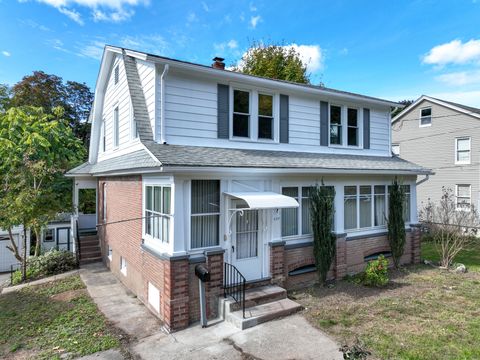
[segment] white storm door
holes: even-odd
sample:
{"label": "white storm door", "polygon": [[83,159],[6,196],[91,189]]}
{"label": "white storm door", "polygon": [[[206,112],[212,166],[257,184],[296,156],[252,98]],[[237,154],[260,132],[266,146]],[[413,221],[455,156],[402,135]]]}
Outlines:
{"label": "white storm door", "polygon": [[244,210],[243,213],[237,212],[235,216],[234,232],[232,238],[232,257],[233,263],[246,279],[247,281],[261,279],[262,277],[262,256],[261,251],[262,249],[261,224],[260,214],[258,210]]}

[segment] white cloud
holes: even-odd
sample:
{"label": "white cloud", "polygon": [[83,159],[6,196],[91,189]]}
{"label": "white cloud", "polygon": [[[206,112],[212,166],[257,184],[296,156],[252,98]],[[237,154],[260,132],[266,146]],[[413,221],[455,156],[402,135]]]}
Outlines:
{"label": "white cloud", "polygon": [[236,40],[232,39],[227,42],[219,43],[214,43],[214,49],[218,52],[223,52],[227,49],[232,50],[234,50],[238,48],[238,43]]}
{"label": "white cloud", "polygon": [[51,6],[55,8],[63,14],[67,16],[74,21],[81,25],[84,23],[78,8],[86,8],[90,10],[94,21],[122,22],[131,18],[134,14],[133,7],[141,5],[148,5],[151,0],[35,0],[37,1]]}
{"label": "white cloud", "polygon": [[457,39],[450,42],[433,47],[423,58],[423,63],[441,66],[439,67],[449,64],[464,64],[476,62],[480,62],[480,40],[473,39],[464,43],[460,40]]}
{"label": "white cloud", "polygon": [[472,71],[464,71],[448,73],[440,75],[435,77],[436,80],[451,86],[459,86],[475,84],[480,84],[480,70],[474,70]]}
{"label": "white cloud", "polygon": [[127,36],[120,40],[120,45],[127,48],[143,51],[149,53],[166,56],[171,54],[171,47],[164,37],[158,34],[150,34],[152,35]]}
{"label": "white cloud", "polygon": [[314,73],[318,71],[323,69],[324,56],[322,50],[319,45],[298,45],[294,43],[284,47],[288,48],[292,48],[299,54],[303,64],[306,66],[308,71]]}
{"label": "white cloud", "polygon": [[90,43],[79,48],[79,56],[91,58],[96,60],[100,60],[103,54],[105,43],[101,41],[97,40],[95,40]]}
{"label": "white cloud", "polygon": [[231,49],[236,49],[238,46],[238,42],[235,40],[234,39],[230,40],[227,44],[227,46]]}
{"label": "white cloud", "polygon": [[10,57],[11,55],[11,53],[7,51],[3,50],[5,51],[2,51],[2,54],[6,57]]}
{"label": "white cloud", "polygon": [[198,20],[197,16],[194,12],[190,12],[187,16],[187,21],[189,22],[193,22]]}
{"label": "white cloud", "polygon": [[249,6],[250,11],[254,12],[257,11],[257,7],[252,3],[250,3]]}
{"label": "white cloud", "polygon": [[210,10],[207,4],[203,1],[201,2],[202,8],[203,8],[205,12],[209,12]]}
{"label": "white cloud", "polygon": [[262,19],[260,15],[256,15],[258,16],[252,16],[250,19],[250,24],[253,29],[255,29],[258,23],[262,21]]}

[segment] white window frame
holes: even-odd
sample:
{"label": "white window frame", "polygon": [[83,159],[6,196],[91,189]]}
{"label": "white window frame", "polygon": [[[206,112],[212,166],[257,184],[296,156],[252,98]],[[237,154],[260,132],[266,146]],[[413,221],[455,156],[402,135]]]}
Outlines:
{"label": "white window frame", "polygon": [[[464,137],[459,137],[455,138],[455,155],[454,153],[455,159],[455,164],[460,164],[458,165],[466,164],[470,164],[471,162],[471,137],[466,136]],[[468,140],[469,148],[468,150],[469,158],[467,161],[459,161],[458,159],[458,155],[459,151],[463,152],[467,152],[467,150],[459,150],[458,147],[458,141],[460,140]]]}
{"label": "white window frame", "polygon": [[119,107],[118,103],[113,106],[113,116],[112,114],[113,122],[113,144],[114,150],[118,148],[120,144],[120,116]]}
{"label": "white window frame", "polygon": [[[338,148],[359,149],[363,148],[363,108],[350,104],[329,103],[328,108],[328,146],[334,148]],[[331,106],[340,107],[341,111],[341,140],[342,140],[340,144],[332,144],[330,135],[331,119]],[[357,145],[348,145],[348,109],[355,109],[357,112]]]}
{"label": "white window frame", "polygon": [[[277,117],[275,112],[276,104],[276,98],[275,94],[270,92],[264,91],[257,91],[256,98],[256,109],[257,113],[256,118],[256,123],[257,141],[262,142],[274,142],[276,137],[276,127],[277,129],[276,121]],[[260,120],[261,114],[260,116],[259,109],[259,99],[260,95],[268,96],[272,97],[272,115],[271,119],[272,123],[272,137],[270,138],[262,138],[258,137],[259,132]],[[268,118],[267,116],[263,116],[264,118]]]}
{"label": "white window frame", "polygon": [[[419,109],[419,127],[428,127],[432,125],[432,119],[433,111],[431,106],[427,106]],[[422,116],[422,110],[426,110],[424,109],[430,109],[431,112],[429,118],[430,116],[430,122],[427,124],[422,124],[422,118],[426,117],[428,116]]]}
{"label": "white window frame", "polygon": [[[346,133],[345,142],[346,140],[345,145],[350,148],[359,148],[360,146],[361,140],[360,138],[362,129],[360,123],[360,109],[356,107],[348,106],[346,106],[346,110],[345,111],[346,114],[345,119]],[[351,128],[356,128],[357,130],[357,145],[350,145],[348,142],[348,129]],[[357,116],[357,122],[356,127],[350,126],[348,123],[348,111],[349,109],[356,110]]]}
{"label": "white window frame", "polygon": [[126,257],[120,256],[120,272],[125,276],[127,276],[127,262],[125,258]]}
{"label": "white window frame", "polygon": [[[222,214],[222,210],[225,206],[223,202],[222,181],[220,178],[212,178],[204,179],[206,178],[197,177],[192,180],[206,180],[219,181],[219,211],[214,213],[208,213],[192,214],[192,181],[190,180],[188,183],[188,229],[185,230],[188,232],[188,242],[187,247],[189,251],[195,253],[195,252],[200,253],[207,249],[216,248],[222,245],[222,220],[223,222]],[[191,234],[192,224],[192,217],[199,216],[210,216],[212,215],[218,215],[218,219],[219,241],[218,245],[214,245],[206,247],[192,247],[192,238]]]}
{"label": "white window frame", "polygon": [[[400,144],[396,143],[393,143],[392,146],[392,150],[391,150],[394,155],[396,156],[400,156]],[[396,151],[393,149],[397,148],[398,150]]]}
{"label": "white window frame", "polygon": [[[270,89],[256,88],[251,88],[238,84],[230,84],[230,88],[229,101],[231,105],[229,111],[229,139],[235,141],[270,143],[279,143],[279,94]],[[245,137],[233,136],[234,94],[234,90],[248,92],[249,94],[249,136]],[[259,94],[264,95],[272,96],[273,134],[272,139],[258,138],[259,122],[259,113],[258,109],[259,101]]]}
{"label": "white window frame", "polygon": [[[46,242],[53,243],[51,242],[56,242],[56,238],[55,237],[56,233],[55,229],[51,228],[46,228],[44,231],[43,237],[43,241]],[[47,233],[51,232],[51,240],[46,240],[47,236]]]}
{"label": "white window frame", "polygon": [[[344,107],[341,105],[334,103],[329,103],[328,110],[328,142],[329,146],[334,147],[344,147],[345,141],[344,129],[345,127],[345,120]],[[331,134],[330,136],[331,128],[331,108],[332,106],[341,108],[340,109],[340,113],[341,117],[340,125],[335,124],[336,127],[340,126],[341,128],[340,137],[341,135],[341,140],[340,144],[332,144],[331,141]]]}
{"label": "white window frame", "polygon": [[[456,210],[459,211],[470,211],[470,208],[472,204],[472,188],[471,184],[456,184],[455,187],[455,194]],[[458,206],[459,202],[458,201],[459,195],[458,197],[458,192],[459,186],[468,186],[469,190],[469,198],[468,196],[469,201],[469,205],[470,207],[466,209]],[[466,197],[461,197],[464,198]]]}

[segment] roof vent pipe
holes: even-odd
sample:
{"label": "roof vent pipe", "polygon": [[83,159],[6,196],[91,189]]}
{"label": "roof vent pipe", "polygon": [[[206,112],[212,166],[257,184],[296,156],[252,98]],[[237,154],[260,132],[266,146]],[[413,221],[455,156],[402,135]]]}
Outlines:
{"label": "roof vent pipe", "polygon": [[213,60],[212,67],[216,69],[224,70],[225,68],[224,58],[218,57],[214,57]]}

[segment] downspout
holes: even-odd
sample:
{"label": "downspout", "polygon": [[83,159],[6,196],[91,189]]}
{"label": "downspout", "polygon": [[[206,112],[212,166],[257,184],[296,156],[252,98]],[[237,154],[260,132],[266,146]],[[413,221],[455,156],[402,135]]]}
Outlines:
{"label": "downspout", "polygon": [[417,182],[416,181],[416,186],[417,186],[429,180],[429,176],[431,175],[427,174],[426,174],[425,178]]}
{"label": "downspout", "polygon": [[161,104],[160,125],[160,130],[161,132],[160,137],[160,141],[161,145],[166,143],[165,134],[165,85],[166,75],[168,74],[169,68],[169,64],[165,64],[163,72],[162,71],[160,82],[161,80]]}

